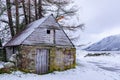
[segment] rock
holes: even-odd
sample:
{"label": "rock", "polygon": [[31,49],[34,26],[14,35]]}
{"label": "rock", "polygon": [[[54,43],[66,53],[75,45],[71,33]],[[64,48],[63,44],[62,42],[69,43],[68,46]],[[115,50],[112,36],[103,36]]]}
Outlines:
{"label": "rock", "polygon": [[5,63],[1,62],[0,63],[0,69],[5,67],[2,65]]}
{"label": "rock", "polygon": [[17,63],[16,54],[12,54],[12,55],[9,60],[11,62]]}
{"label": "rock", "polygon": [[11,62],[7,62],[5,63],[4,64],[4,68],[10,68],[15,67],[15,64]]}

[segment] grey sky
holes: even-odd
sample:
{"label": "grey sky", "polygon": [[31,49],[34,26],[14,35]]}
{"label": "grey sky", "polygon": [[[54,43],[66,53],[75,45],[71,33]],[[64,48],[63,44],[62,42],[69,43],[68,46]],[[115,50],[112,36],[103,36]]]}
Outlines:
{"label": "grey sky", "polygon": [[81,34],[81,42],[85,43],[98,41],[99,40],[107,36],[116,34],[120,34],[120,0],[76,0],[78,5],[80,6],[80,17],[82,21],[83,22],[84,22],[86,27],[84,32],[82,33]]}

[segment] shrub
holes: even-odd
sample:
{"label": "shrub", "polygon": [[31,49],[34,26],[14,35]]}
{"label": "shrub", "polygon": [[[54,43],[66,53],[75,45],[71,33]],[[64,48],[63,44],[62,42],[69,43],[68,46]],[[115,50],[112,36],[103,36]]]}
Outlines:
{"label": "shrub", "polygon": [[11,73],[10,69],[6,68],[1,68],[0,70],[0,74],[6,73],[10,74]]}
{"label": "shrub", "polygon": [[93,53],[95,54],[91,53],[89,53],[83,57],[92,56],[100,56],[105,55],[106,56],[111,54],[109,53]]}

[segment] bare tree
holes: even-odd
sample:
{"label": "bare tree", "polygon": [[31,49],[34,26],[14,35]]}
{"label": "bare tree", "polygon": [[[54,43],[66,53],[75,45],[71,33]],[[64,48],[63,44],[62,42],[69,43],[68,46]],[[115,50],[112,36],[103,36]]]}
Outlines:
{"label": "bare tree", "polygon": [[6,0],[7,11],[8,17],[9,23],[8,21],[11,33],[12,38],[15,34],[13,24],[12,15],[11,8],[11,4],[10,0]]}
{"label": "bare tree", "polygon": [[37,4],[37,0],[34,1],[35,11],[35,18],[37,21],[38,17],[38,9]]}
{"label": "bare tree", "polygon": [[[77,10],[72,8],[66,9],[67,6],[69,6],[71,0],[43,0],[44,2],[43,8],[44,7],[45,7],[44,10],[47,14],[48,13],[52,12],[54,15],[54,17],[55,15],[57,19],[58,18],[62,16],[70,16],[74,15]],[[46,6],[47,6],[47,7],[46,8]],[[50,8],[50,6],[51,6],[51,7]]]}
{"label": "bare tree", "polygon": [[28,0],[28,11],[29,23],[31,22],[31,0]]}
{"label": "bare tree", "polygon": [[38,10],[39,20],[42,16],[43,18],[42,11],[42,0],[39,0],[38,3]]}
{"label": "bare tree", "polygon": [[[79,39],[80,38],[80,34],[79,34],[75,36],[74,37],[74,32],[84,30],[84,24],[78,23],[77,22],[77,25],[75,21],[73,21],[70,23],[74,22],[72,23],[74,24],[66,23],[70,21],[69,20],[73,19],[73,17],[75,17],[78,10],[78,9],[74,4],[73,5],[71,1],[73,0],[43,0],[44,4],[43,2],[43,12],[46,14],[52,13],[55,17],[58,22],[63,28],[66,32],[72,41],[75,41]],[[73,32],[73,37],[72,35]]]}
{"label": "bare tree", "polygon": [[18,0],[15,0],[16,12],[16,26],[15,24],[16,28],[16,33],[19,33],[20,29],[19,26],[20,28],[19,23],[19,9]]}
{"label": "bare tree", "polygon": [[5,5],[3,4],[2,0],[0,0],[0,16],[3,14],[6,9]]}
{"label": "bare tree", "polygon": [[25,4],[25,0],[22,0],[22,5],[24,14],[23,12],[24,16],[26,26],[28,24],[28,20],[27,16],[26,12],[27,14]]}

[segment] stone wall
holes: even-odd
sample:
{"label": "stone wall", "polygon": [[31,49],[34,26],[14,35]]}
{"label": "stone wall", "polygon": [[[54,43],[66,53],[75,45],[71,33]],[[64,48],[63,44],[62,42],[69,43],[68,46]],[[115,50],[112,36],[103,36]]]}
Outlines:
{"label": "stone wall", "polygon": [[76,61],[76,55],[75,57],[76,53],[76,49],[74,48],[63,48],[49,47],[33,46],[21,46],[20,53],[18,56],[19,56],[18,63],[18,67],[24,70],[29,70],[30,72],[34,72],[34,73],[36,72],[36,68],[35,65],[36,65],[35,61],[37,60],[35,60],[36,54],[36,49],[43,49],[41,48],[45,49],[49,49],[50,50],[49,61],[49,71],[47,72],[52,72],[57,70],[58,71],[64,70],[72,68],[74,68],[76,63],[75,59]]}
{"label": "stone wall", "polygon": [[51,56],[52,56],[50,60],[51,60],[50,63],[51,61],[51,65],[50,66],[52,70],[50,71],[54,70],[53,71],[57,70],[58,71],[64,70],[72,68],[75,68],[76,62],[76,49],[74,48],[55,48],[54,50],[54,54],[53,56],[53,52]]}
{"label": "stone wall", "polygon": [[18,62],[18,67],[23,70],[29,70],[31,72],[35,72],[36,68],[35,70],[35,62],[36,50],[35,52],[36,48],[37,48],[39,47],[31,46],[21,46],[20,53],[18,56],[19,56],[18,59],[19,57]]}
{"label": "stone wall", "polygon": [[6,61],[6,55],[5,51],[1,46],[0,48],[0,61]]}

